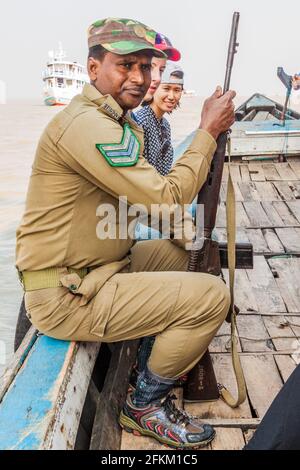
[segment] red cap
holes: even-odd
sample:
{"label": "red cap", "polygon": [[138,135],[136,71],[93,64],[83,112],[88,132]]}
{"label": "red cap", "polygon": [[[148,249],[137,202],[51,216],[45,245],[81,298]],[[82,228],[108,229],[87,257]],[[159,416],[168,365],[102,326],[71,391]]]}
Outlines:
{"label": "red cap", "polygon": [[172,46],[172,44],[169,39],[165,36],[159,33],[157,33],[155,40],[155,48],[156,48],[162,51],[168,56],[168,60],[175,61],[179,61],[181,58],[181,53],[177,49]]}

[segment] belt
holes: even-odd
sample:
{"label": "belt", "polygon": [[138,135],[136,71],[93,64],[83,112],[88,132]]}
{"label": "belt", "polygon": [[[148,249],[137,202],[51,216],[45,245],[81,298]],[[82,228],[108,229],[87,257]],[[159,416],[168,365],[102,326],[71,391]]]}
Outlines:
{"label": "belt", "polygon": [[[53,267],[42,270],[34,271],[28,271],[18,272],[20,281],[25,291],[30,291],[47,288],[53,288],[57,287],[62,286],[60,279],[63,275],[62,268]],[[83,268],[79,269],[67,268],[69,273],[76,273],[82,280],[92,268]]]}

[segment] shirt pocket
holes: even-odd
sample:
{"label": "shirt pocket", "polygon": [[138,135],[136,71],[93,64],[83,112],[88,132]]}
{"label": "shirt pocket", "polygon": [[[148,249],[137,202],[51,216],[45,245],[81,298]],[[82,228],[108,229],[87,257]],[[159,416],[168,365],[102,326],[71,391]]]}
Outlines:
{"label": "shirt pocket", "polygon": [[112,308],[115,295],[117,288],[117,283],[113,282],[106,282],[106,284],[102,287],[93,300],[91,318],[90,329],[90,333],[95,335],[101,338],[104,336],[107,323],[109,319]]}

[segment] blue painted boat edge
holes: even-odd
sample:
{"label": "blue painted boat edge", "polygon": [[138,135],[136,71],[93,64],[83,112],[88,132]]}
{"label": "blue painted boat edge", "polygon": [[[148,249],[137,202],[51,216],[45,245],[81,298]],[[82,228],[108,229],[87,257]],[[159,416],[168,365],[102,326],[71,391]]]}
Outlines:
{"label": "blue painted boat edge", "polygon": [[44,440],[48,425],[52,416],[53,410],[55,406],[57,382],[60,378],[60,373],[64,366],[65,361],[67,357],[71,342],[58,340],[44,336],[39,336],[33,345],[22,366],[0,404],[0,450],[32,450],[40,448]]}
{"label": "blue painted boat edge", "polygon": [[[28,355],[38,336],[38,330],[33,330],[28,332],[24,339],[22,344],[26,343],[23,351],[21,355],[18,354],[18,350],[15,354],[12,361],[7,368],[1,378],[2,382],[0,388],[0,405],[2,401],[5,394],[6,394],[14,380],[19,370],[22,366]],[[23,348],[21,344],[20,349]],[[30,335],[28,339],[27,335]]]}

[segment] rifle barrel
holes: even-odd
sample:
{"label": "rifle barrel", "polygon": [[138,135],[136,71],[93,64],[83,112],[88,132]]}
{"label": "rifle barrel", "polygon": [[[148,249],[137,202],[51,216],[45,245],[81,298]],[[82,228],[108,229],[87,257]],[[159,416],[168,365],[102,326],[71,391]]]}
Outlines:
{"label": "rifle barrel", "polygon": [[225,81],[224,82],[223,93],[225,93],[229,90],[230,84],[232,67],[233,65],[234,55],[237,51],[236,47],[240,44],[237,43],[237,33],[239,21],[239,16],[240,16],[239,12],[234,12],[232,22],[231,32],[228,50],[226,69]]}

